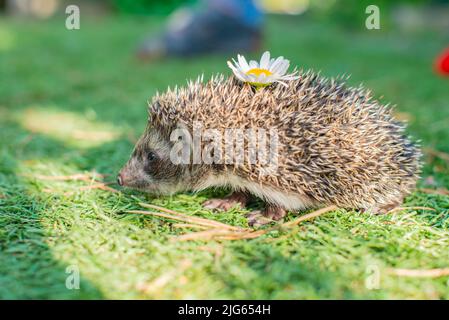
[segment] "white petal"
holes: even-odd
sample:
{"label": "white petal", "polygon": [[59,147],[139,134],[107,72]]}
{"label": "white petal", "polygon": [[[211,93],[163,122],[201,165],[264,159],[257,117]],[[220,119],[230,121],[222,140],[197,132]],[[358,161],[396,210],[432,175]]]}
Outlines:
{"label": "white petal", "polygon": [[265,76],[265,74],[262,82],[263,83],[268,84],[272,83],[276,81],[275,77],[271,76],[273,75]]}
{"label": "white petal", "polygon": [[241,69],[245,72],[247,72],[249,70],[249,66],[244,56],[242,55],[238,55],[238,59]]}
{"label": "white petal", "polygon": [[260,83],[266,83],[266,78],[265,74],[260,74],[257,79],[257,82]]}
{"label": "white petal", "polygon": [[284,75],[288,69],[289,67],[289,60],[284,59],[281,66],[279,66],[278,73],[280,75]]}
{"label": "white petal", "polygon": [[242,78],[246,80],[243,81],[248,81],[249,77],[249,75],[248,75],[244,72],[241,70],[239,70],[239,73]]}
{"label": "white petal", "polygon": [[239,69],[238,69],[233,65],[232,64],[229,60],[228,62],[228,66],[230,67],[234,74],[238,79],[242,81],[246,81],[246,80],[242,75]]}
{"label": "white petal", "polygon": [[258,77],[256,75],[252,74],[248,74],[247,76],[248,80],[246,81],[253,82],[258,82]]}
{"label": "white petal", "polygon": [[265,51],[262,56],[260,62],[260,68],[265,69],[267,70],[270,59],[270,55],[269,51]]}
{"label": "white petal", "polygon": [[237,63],[233,64],[235,65],[231,64],[228,64],[228,66],[232,69],[234,73],[244,74],[241,69],[239,64]]}
{"label": "white petal", "polygon": [[284,60],[282,56],[281,56],[277,58],[270,67],[270,71],[273,73],[277,73],[279,68],[279,66],[282,62]]}
{"label": "white petal", "polygon": [[228,60],[227,63],[228,67],[232,70],[234,70],[235,66],[231,63],[232,62]]}
{"label": "white petal", "polygon": [[238,62],[233,58],[232,61],[235,66],[235,67],[240,68],[240,63]]}
{"label": "white petal", "polygon": [[257,62],[253,60],[252,59],[249,63],[250,70],[251,69],[258,68],[259,66],[258,62]]}
{"label": "white petal", "polygon": [[272,79],[272,82],[277,82],[281,80],[279,77],[276,77]]}
{"label": "white petal", "polygon": [[284,68],[284,60],[281,60],[276,66],[275,74],[276,73],[278,75],[282,75],[282,71]]}

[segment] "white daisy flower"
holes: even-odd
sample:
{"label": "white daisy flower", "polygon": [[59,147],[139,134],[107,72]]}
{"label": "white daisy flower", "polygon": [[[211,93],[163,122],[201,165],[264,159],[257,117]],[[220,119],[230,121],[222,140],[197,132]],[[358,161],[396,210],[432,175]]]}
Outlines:
{"label": "white daisy flower", "polygon": [[232,64],[229,60],[227,63],[237,78],[242,81],[258,87],[263,87],[275,82],[278,82],[286,86],[288,85],[284,81],[294,80],[299,78],[296,70],[292,73],[288,74],[286,73],[290,64],[289,60],[285,59],[281,56],[275,59],[270,57],[269,51],[263,52],[263,54],[259,63],[253,60],[247,62],[244,56],[240,55],[237,56],[238,61],[232,60]]}

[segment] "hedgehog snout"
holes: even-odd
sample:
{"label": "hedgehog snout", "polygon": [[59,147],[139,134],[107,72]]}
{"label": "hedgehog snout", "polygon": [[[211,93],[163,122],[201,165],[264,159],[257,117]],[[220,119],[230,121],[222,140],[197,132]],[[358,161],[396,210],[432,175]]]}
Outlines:
{"label": "hedgehog snout", "polygon": [[117,177],[117,184],[120,186],[124,186],[124,178],[122,174],[122,172],[119,172],[118,176]]}
{"label": "hedgehog snout", "polygon": [[119,186],[125,186],[129,185],[131,181],[131,177],[130,176],[127,172],[126,167],[122,169],[121,169],[119,173],[118,174],[117,178],[117,182]]}
{"label": "hedgehog snout", "polygon": [[117,182],[119,186],[123,186],[123,179],[121,175],[121,173],[119,173],[117,177]]}

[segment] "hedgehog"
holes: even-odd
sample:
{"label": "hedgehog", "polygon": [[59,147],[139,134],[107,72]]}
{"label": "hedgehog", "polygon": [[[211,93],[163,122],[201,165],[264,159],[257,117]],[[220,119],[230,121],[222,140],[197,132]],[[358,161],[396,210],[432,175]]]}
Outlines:
{"label": "hedgehog", "polygon": [[[274,83],[262,88],[256,88],[231,76],[216,75],[206,82],[201,78],[188,82],[186,86],[158,94],[148,103],[148,123],[129,160],[117,176],[119,185],[161,195],[187,191],[198,191],[213,187],[223,187],[231,189],[231,194],[221,199],[209,199],[203,204],[205,208],[225,211],[237,205],[245,207],[252,198],[260,198],[265,208],[248,213],[249,225],[257,225],[269,221],[282,219],[288,211],[297,211],[325,205],[331,205],[350,210],[359,210],[375,213],[385,213],[401,204],[405,196],[413,190],[420,173],[420,149],[405,133],[405,125],[394,119],[391,107],[374,98],[371,92],[362,86],[351,87],[346,84],[347,78],[326,78],[312,71],[300,71],[298,78],[283,84]],[[173,156],[179,149],[180,135],[174,138],[173,132],[179,129],[191,135],[196,131],[218,133],[217,142],[223,142],[225,130],[234,129],[241,134],[234,142],[243,145],[250,140],[244,133],[253,130],[268,132],[266,140],[275,137],[276,147],[273,153],[276,163],[267,170],[267,160],[262,157],[248,161],[249,153],[245,151],[239,162],[229,156],[216,157],[218,147],[212,150],[208,158],[204,156],[210,140],[200,138],[196,148],[200,150],[200,156],[195,158],[191,147],[182,150],[187,157],[187,161],[174,161]],[[261,148],[263,144],[259,141],[252,145]],[[205,158],[217,161],[201,161]]]}

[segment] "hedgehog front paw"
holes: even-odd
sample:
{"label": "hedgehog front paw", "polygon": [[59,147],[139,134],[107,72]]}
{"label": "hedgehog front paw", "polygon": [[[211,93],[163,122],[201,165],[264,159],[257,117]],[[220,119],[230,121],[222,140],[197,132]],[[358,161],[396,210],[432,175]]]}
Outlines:
{"label": "hedgehog front paw", "polygon": [[256,211],[251,211],[250,213],[246,214],[247,222],[248,220],[248,225],[252,227],[258,227],[273,222],[273,220],[264,216],[263,211],[259,210],[254,210]]}
{"label": "hedgehog front paw", "polygon": [[232,208],[238,205],[243,209],[246,205],[248,200],[248,196],[244,193],[240,192],[235,192],[230,195],[222,199],[216,199],[216,198],[208,200],[203,203],[203,207],[209,209],[213,210],[214,209],[218,210],[227,211]]}
{"label": "hedgehog front paw", "polygon": [[216,198],[205,201],[202,206],[207,209],[214,210],[219,210],[226,211],[238,204],[237,202],[228,200],[226,199],[214,199]]}
{"label": "hedgehog front paw", "polygon": [[253,211],[246,215],[248,220],[248,224],[252,227],[256,227],[260,226],[276,221],[280,220],[286,215],[287,211],[282,208],[274,206],[267,206],[263,211],[259,210]]}

